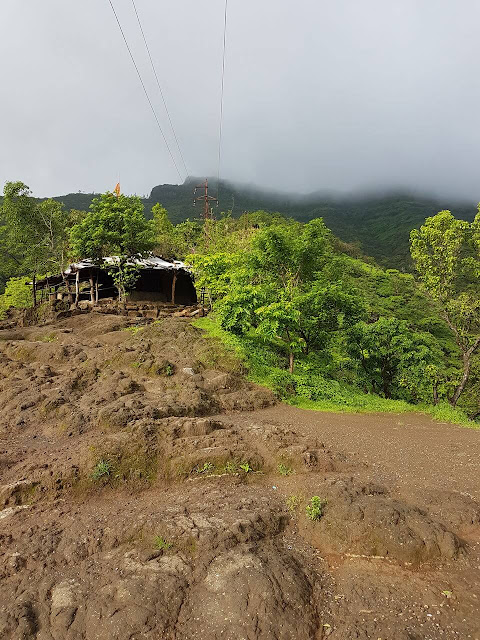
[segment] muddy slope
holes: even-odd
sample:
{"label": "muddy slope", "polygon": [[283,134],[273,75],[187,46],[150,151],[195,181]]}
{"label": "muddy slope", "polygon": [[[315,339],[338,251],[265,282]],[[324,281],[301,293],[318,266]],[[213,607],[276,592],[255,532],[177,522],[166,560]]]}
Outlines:
{"label": "muddy slope", "polygon": [[[287,407],[275,406],[271,394],[246,382],[239,365],[185,319],[174,317],[140,327],[123,318],[91,314],[66,319],[48,326],[0,331],[0,633],[1,639],[75,640],[198,639],[367,639],[480,638],[479,498],[460,470],[446,485],[427,481],[437,473],[433,456],[422,470],[410,467],[410,483],[395,473],[387,438],[384,456],[366,456],[354,429],[341,431]],[[415,447],[415,429],[407,431],[406,450]],[[457,429],[440,425],[454,440]],[[468,431],[473,452],[478,434]]]}

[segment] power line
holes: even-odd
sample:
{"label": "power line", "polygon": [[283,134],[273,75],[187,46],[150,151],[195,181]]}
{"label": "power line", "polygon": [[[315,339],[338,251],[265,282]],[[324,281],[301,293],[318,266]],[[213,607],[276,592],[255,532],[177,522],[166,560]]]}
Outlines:
{"label": "power line", "polygon": [[183,180],[174,157],[171,150],[166,137],[154,108],[139,70],[129,45],[115,9],[112,0],[108,0],[123,38],[125,44],[140,81],[146,97],[163,138],[176,170],[181,182],[183,182]]}
{"label": "power line", "polygon": [[156,81],[168,118],[171,127],[178,151],[180,156],[187,176],[189,175],[187,167],[175,130],[161,85],[157,73],[150,51],[142,25],[136,6],[135,0],[132,0],[132,4],[137,18],[138,23],[151,65]]}
{"label": "power line", "polygon": [[227,27],[228,5],[228,0],[225,0],[224,18],[223,39],[222,71],[221,74],[221,86],[220,109],[219,133],[218,152],[217,190],[217,201],[218,201],[220,178],[221,156],[222,145],[223,123],[224,101],[225,72],[226,54],[226,41]]}

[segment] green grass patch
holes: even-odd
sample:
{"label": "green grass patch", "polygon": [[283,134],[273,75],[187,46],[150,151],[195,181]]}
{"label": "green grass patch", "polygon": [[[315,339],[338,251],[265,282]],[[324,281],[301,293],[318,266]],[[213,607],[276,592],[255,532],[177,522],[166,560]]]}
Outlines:
{"label": "green grass patch", "polygon": [[98,480],[103,479],[110,476],[112,471],[112,465],[110,461],[102,459],[97,462],[92,472],[92,480]]}
{"label": "green grass patch", "polygon": [[153,545],[156,550],[163,551],[167,551],[172,548],[173,544],[173,543],[160,536],[155,536],[154,541],[154,545]]}
{"label": "green grass patch", "polygon": [[37,340],[38,341],[42,342],[47,343],[55,342],[57,339],[57,335],[54,333],[50,333],[38,337]]}

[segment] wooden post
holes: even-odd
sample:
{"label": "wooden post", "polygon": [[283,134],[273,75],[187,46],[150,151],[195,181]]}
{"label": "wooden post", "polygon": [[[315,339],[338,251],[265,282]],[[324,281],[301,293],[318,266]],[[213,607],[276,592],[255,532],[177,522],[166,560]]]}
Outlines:
{"label": "wooden post", "polygon": [[76,274],[75,287],[75,306],[78,306],[79,298],[79,272],[78,270]]}
{"label": "wooden post", "polygon": [[172,304],[175,304],[175,293],[177,276],[177,272],[175,269],[174,271],[172,283]]}
{"label": "wooden post", "polygon": [[92,274],[91,274],[89,279],[90,283],[90,300],[92,304],[92,306],[95,302],[95,298],[94,279]]}
{"label": "wooden post", "polygon": [[73,296],[71,291],[70,282],[68,279],[68,275],[65,281],[66,282],[66,286],[68,295],[68,300],[69,304],[72,304],[73,302]]}
{"label": "wooden post", "polygon": [[95,304],[98,304],[99,296],[98,279],[98,272],[97,274],[95,284]]}
{"label": "wooden post", "polygon": [[37,305],[37,297],[36,278],[36,274],[34,274],[33,279],[33,286],[32,290],[33,296],[33,306],[36,307]]}

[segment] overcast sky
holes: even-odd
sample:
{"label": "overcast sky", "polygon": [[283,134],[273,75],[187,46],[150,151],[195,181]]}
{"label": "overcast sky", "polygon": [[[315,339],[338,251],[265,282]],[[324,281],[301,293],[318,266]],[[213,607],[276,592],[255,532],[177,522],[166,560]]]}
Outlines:
{"label": "overcast sky", "polygon": [[[404,186],[451,197],[480,200],[480,1],[474,0],[250,0],[229,0],[222,177],[283,190],[305,192],[323,189],[343,191]],[[23,180],[40,196],[112,189],[120,177],[122,191],[143,194],[157,184],[180,182],[123,42],[108,0],[1,0],[0,5],[0,181]],[[136,2],[190,175],[216,175],[224,0],[136,0]],[[131,0],[113,0],[150,94],[174,151],[175,147],[134,14]]]}

